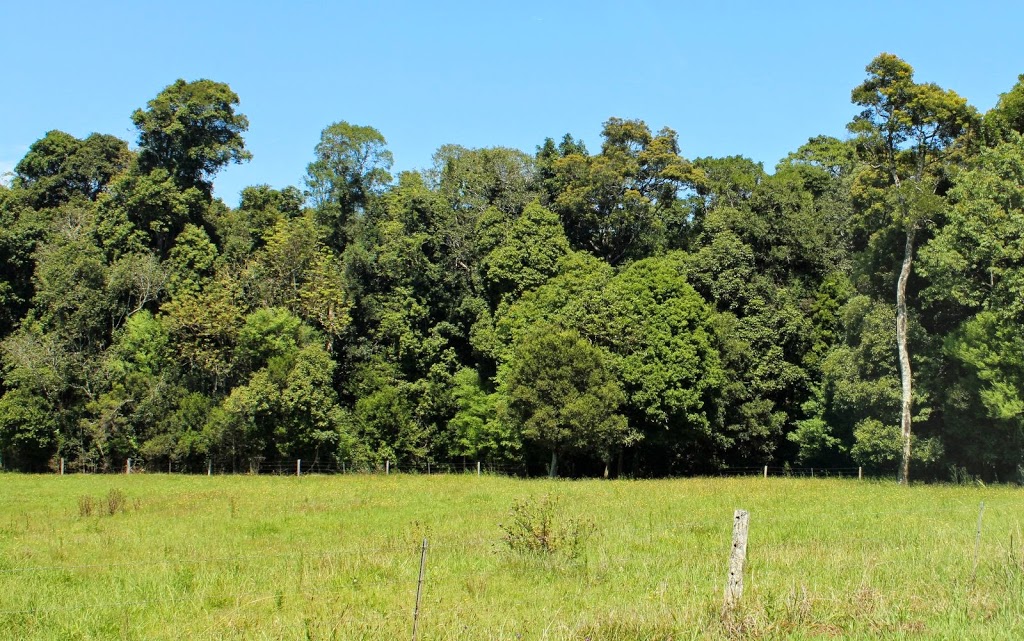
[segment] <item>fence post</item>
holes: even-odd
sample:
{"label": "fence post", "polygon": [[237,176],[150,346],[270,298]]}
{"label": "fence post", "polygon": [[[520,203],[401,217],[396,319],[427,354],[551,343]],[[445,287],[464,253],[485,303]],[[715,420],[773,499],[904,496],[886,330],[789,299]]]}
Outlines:
{"label": "fence post", "polygon": [[768,466],[766,465],[765,464],[763,472],[764,478],[768,478]]}
{"label": "fence post", "polygon": [[428,546],[427,538],[424,538],[422,543],[420,568],[415,601],[413,621],[412,641],[416,641],[417,637],[417,629],[419,609],[424,579],[426,558]]}
{"label": "fence post", "polygon": [[481,474],[481,463],[478,459],[477,464],[477,476],[480,476]]}
{"label": "fence post", "polygon": [[207,475],[210,476],[212,475],[212,460],[208,460],[208,466]]}
{"label": "fence post", "polygon": [[128,457],[126,464],[126,474],[131,474],[132,472],[132,459]]}
{"label": "fence post", "polygon": [[62,456],[60,459],[60,475],[64,476],[65,472],[65,460]]}
{"label": "fence post", "polygon": [[386,459],[386,466],[385,471],[386,469],[386,475],[389,475],[390,473],[390,460],[388,459]]}
{"label": "fence post", "polygon": [[748,531],[749,527],[749,512],[738,508],[734,514],[734,523],[732,539],[732,545],[729,563],[728,575],[723,604],[723,618],[730,617],[742,597],[743,589],[743,572],[745,563]]}
{"label": "fence post", "polygon": [[297,459],[296,466],[296,477],[301,476],[301,459]]}
{"label": "fence post", "polygon": [[863,475],[862,466],[860,467],[858,467],[858,480],[862,480],[863,479]]}

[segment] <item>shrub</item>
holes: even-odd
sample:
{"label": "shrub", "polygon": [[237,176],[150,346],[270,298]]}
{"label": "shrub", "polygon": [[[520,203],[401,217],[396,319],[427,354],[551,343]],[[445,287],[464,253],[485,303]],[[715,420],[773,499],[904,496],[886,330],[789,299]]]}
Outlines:
{"label": "shrub", "polygon": [[121,490],[115,489],[111,489],[106,496],[106,502],[107,514],[112,516],[122,511],[125,511],[127,506],[127,496]]}
{"label": "shrub", "polygon": [[595,529],[592,522],[579,518],[564,518],[559,514],[558,500],[550,495],[545,495],[537,499],[525,499],[516,501],[509,513],[510,518],[508,523],[498,525],[504,532],[504,541],[511,552],[542,555],[552,555],[559,554],[571,559],[578,558],[582,553],[585,544]]}
{"label": "shrub", "polygon": [[78,508],[80,517],[87,517],[92,516],[96,508],[96,503],[93,497],[88,495],[81,495],[78,499]]}

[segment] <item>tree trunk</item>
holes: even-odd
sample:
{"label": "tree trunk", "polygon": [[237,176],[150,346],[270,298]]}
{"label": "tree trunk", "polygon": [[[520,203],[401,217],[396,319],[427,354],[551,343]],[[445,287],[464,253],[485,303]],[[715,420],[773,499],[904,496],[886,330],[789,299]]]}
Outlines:
{"label": "tree trunk", "polygon": [[916,226],[911,225],[906,232],[905,253],[897,286],[897,337],[902,389],[901,410],[902,460],[898,476],[899,484],[908,484],[911,452],[911,437],[912,376],[907,331],[908,317],[906,295],[906,288],[911,272]]}
{"label": "tree trunk", "polygon": [[553,449],[551,461],[549,469],[549,477],[554,479],[557,475],[557,451]]}

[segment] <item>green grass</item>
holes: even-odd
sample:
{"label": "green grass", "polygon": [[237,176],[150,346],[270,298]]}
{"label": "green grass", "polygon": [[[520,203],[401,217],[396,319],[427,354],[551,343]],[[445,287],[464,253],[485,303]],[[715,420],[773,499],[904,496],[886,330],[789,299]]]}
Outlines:
{"label": "green grass", "polygon": [[[212,477],[198,476],[0,476],[0,639],[410,639],[422,538],[429,542],[419,639],[565,639],[582,640],[729,639],[1024,639],[1024,553],[1021,542],[1023,491],[1007,487],[913,486],[852,480],[716,479],[641,481],[556,481],[467,476]],[[510,510],[518,501],[554,496],[556,520],[593,523],[592,533],[572,553],[512,553],[502,541]],[[720,614],[734,507],[752,512],[743,608],[724,626]],[[976,581],[972,579],[979,502],[986,502]],[[124,494],[120,509],[107,510],[111,492]]]}

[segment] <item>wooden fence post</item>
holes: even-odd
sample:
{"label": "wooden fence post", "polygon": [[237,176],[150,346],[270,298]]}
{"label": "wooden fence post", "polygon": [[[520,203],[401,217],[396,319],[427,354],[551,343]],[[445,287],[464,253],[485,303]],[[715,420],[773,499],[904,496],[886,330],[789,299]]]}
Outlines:
{"label": "wooden fence post", "polygon": [[62,456],[60,459],[60,475],[64,475],[65,473],[65,460]]}
{"label": "wooden fence post", "polygon": [[132,459],[128,457],[126,464],[126,474],[131,474],[132,472]]}
{"label": "wooden fence post", "polygon": [[765,465],[763,470],[764,478],[768,478],[768,467],[769,466]]}
{"label": "wooden fence post", "polygon": [[390,473],[390,460],[388,459],[386,459],[386,465],[385,472],[386,470],[386,475],[389,475]]}
{"label": "wooden fence post", "polygon": [[749,512],[737,509],[734,514],[734,521],[731,552],[729,562],[728,577],[724,595],[723,610],[723,617],[729,617],[738,605],[743,593],[743,574],[746,556],[747,541],[749,526]]}
{"label": "wooden fence post", "polygon": [[212,475],[212,460],[208,460],[208,466],[207,475],[210,476]]}
{"label": "wooden fence post", "polygon": [[863,480],[863,472],[862,467],[858,467],[858,480]]}
{"label": "wooden fence post", "polygon": [[301,476],[301,459],[297,459],[296,466],[296,477]]}
{"label": "wooden fence post", "polygon": [[481,462],[479,461],[477,461],[477,476],[480,476],[481,474]]}

